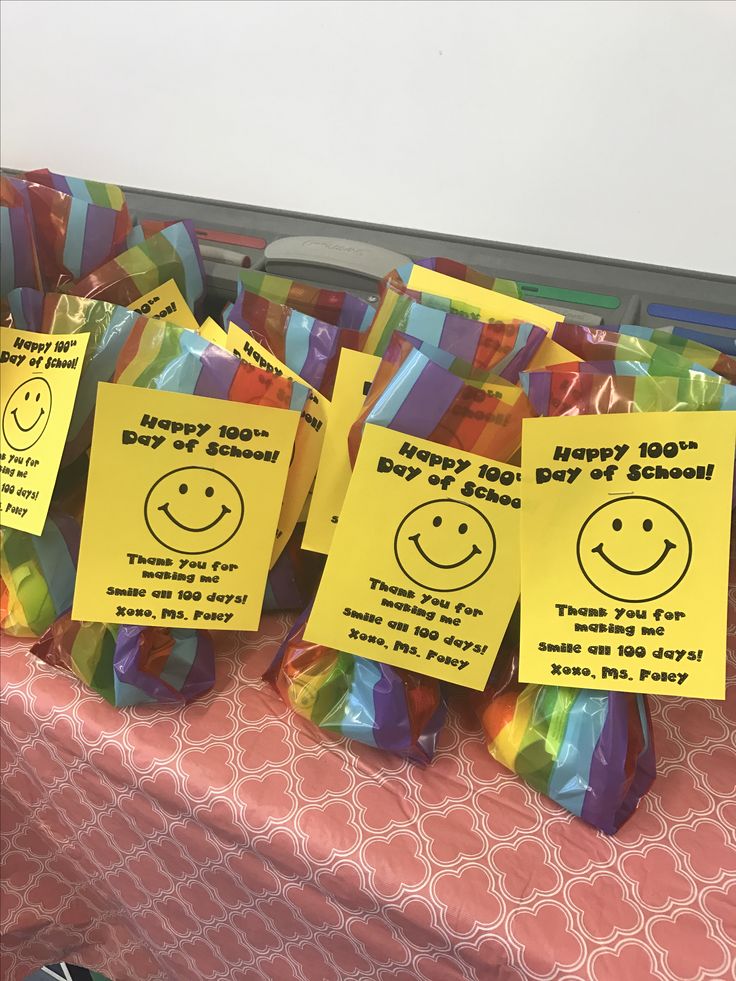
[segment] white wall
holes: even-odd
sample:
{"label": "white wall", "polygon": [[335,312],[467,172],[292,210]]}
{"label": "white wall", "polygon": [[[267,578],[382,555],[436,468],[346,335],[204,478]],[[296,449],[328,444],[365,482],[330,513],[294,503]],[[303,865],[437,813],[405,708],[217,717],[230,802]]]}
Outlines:
{"label": "white wall", "polygon": [[736,275],[736,4],[732,2],[379,2],[23,2],[4,0],[2,7],[2,165],[20,168],[47,166],[57,171],[142,187]]}

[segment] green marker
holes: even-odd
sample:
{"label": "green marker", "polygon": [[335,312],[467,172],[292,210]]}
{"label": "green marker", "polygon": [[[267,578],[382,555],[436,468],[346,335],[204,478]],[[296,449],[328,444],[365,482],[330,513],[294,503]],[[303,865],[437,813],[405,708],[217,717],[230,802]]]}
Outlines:
{"label": "green marker", "polygon": [[617,309],[621,303],[620,299],[616,296],[555,287],[541,284],[518,282],[518,286],[525,299],[540,300],[546,299],[555,300],[592,307],[604,309]]}

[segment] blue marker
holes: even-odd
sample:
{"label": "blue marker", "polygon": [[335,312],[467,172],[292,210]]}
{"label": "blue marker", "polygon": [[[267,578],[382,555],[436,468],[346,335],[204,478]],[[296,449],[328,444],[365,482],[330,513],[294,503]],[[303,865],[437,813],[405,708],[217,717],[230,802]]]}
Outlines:
{"label": "blue marker", "polygon": [[650,316],[670,321],[676,321],[717,328],[736,330],[736,316],[691,308],[671,306],[663,304],[652,303],[648,305],[647,311]]}

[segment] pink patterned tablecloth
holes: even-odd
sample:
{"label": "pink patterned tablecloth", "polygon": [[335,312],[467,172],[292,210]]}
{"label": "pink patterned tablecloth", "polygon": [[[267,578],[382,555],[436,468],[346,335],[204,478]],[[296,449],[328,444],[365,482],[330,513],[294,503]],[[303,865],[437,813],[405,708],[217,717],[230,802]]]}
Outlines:
{"label": "pink patterned tablecloth", "polygon": [[638,811],[615,840],[597,833],[533,791],[490,759],[476,725],[454,709],[433,765],[424,770],[359,744],[331,738],[291,715],[260,678],[286,628],[287,618],[270,617],[259,635],[220,634],[217,691],[183,710],[115,710],[68,677],[34,660],[23,644],[6,639],[2,662],[3,839],[2,910],[3,981],[19,981],[32,967],[65,959],[102,971],[115,981],[369,981],[522,981],[691,981],[732,978],[736,964],[736,686],[732,664],[728,702],[652,699],[659,777]]}

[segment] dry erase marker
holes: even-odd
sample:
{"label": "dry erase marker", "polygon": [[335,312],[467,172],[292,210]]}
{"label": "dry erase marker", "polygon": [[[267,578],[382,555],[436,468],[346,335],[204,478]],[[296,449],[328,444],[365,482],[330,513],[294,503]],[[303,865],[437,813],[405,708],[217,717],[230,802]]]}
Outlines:
{"label": "dry erase marker", "polygon": [[197,237],[202,241],[234,246],[261,251],[265,249],[267,244],[266,240],[260,237],[251,236],[238,233],[225,231],[217,229],[198,228],[195,229]]}
{"label": "dry erase marker", "polygon": [[200,250],[203,257],[209,259],[229,265],[240,267],[249,268],[251,264],[250,257],[240,252],[211,245],[200,242]]}

